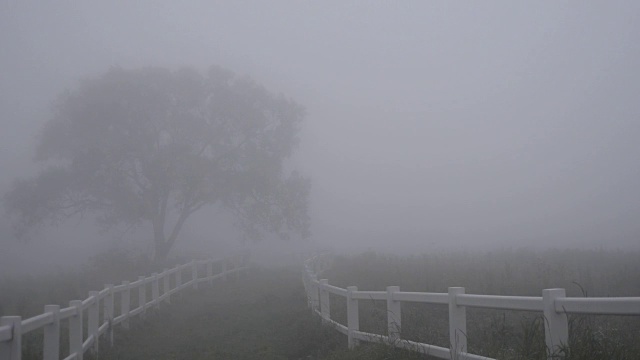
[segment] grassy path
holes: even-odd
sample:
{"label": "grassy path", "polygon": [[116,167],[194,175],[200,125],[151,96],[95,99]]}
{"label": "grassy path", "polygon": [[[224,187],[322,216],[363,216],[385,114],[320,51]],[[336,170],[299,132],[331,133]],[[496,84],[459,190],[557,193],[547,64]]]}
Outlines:
{"label": "grassy path", "polygon": [[99,359],[317,359],[325,356],[334,348],[343,348],[345,341],[342,336],[320,326],[318,320],[310,314],[299,277],[299,272],[290,269],[270,270],[260,269],[242,279],[216,283],[212,286],[204,286],[201,290],[188,292],[181,298],[174,298],[172,304],[163,305],[162,310],[152,312],[143,319],[132,322],[130,330],[118,329],[113,350],[102,344]]}
{"label": "grassy path", "polygon": [[[421,354],[398,351],[387,346],[363,344],[352,351],[346,350],[346,337],[332,329],[323,327],[307,307],[299,269],[258,269],[238,280],[220,281],[196,291],[186,290],[182,298],[175,297],[172,304],[163,304],[160,310],[148,311],[145,318],[132,318],[130,331],[117,326],[115,347],[110,349],[102,338],[100,357],[86,355],[86,359],[268,359],[342,360],[425,359]],[[337,287],[356,283],[364,289],[383,290],[385,284],[396,283],[406,290],[441,292],[449,282],[465,286],[477,293],[495,293],[497,285],[504,286],[512,294],[535,294],[544,286],[559,286],[574,278],[586,283],[585,287],[597,295],[627,296],[637,294],[637,254],[579,252],[557,257],[559,265],[553,263],[538,273],[530,273],[532,263],[537,265],[538,253],[520,253],[495,257],[506,264],[519,263],[525,270],[514,271],[511,267],[494,266],[497,261],[486,261],[484,266],[466,255],[402,258],[368,253],[357,257],[337,259],[327,275]],[[472,352],[507,360],[545,359],[543,319],[538,315],[505,312],[491,313],[475,310],[469,312],[469,342]],[[640,360],[638,317],[592,316],[577,315],[570,318],[571,330],[569,360]],[[96,277],[90,273],[79,276],[57,276],[26,281],[4,281],[0,294],[5,296],[0,303],[11,313],[37,313],[42,305],[34,303],[35,298],[41,303],[64,303],[89,288],[93,282],[82,279]],[[448,338],[446,313],[429,307],[405,305],[403,309],[403,338],[444,346]],[[363,331],[382,333],[386,331],[385,303],[364,301],[360,306],[360,326]],[[23,337],[23,359],[40,359],[42,355],[42,333],[35,332]],[[346,313],[344,300],[333,298],[331,307],[332,318],[345,323]],[[543,284],[540,274],[556,272],[565,269],[550,279],[561,283]],[[600,270],[587,260],[595,255],[606,269]],[[583,274],[599,274],[595,281],[575,276]],[[449,264],[467,264],[468,269],[457,270]],[[577,263],[568,268],[563,265],[567,258]],[[487,288],[473,285],[481,282],[486,279]],[[506,274],[518,273],[508,283]],[[68,342],[66,337],[62,341],[63,349]]]}
{"label": "grassy path", "polygon": [[207,285],[197,291],[189,291],[181,298],[174,298],[171,304],[163,304],[161,311],[151,311],[145,318],[132,321],[130,329],[126,330],[119,327],[116,332],[114,348],[110,348],[104,340],[98,357],[88,357],[101,360],[131,360],[152,359],[156,360],[191,359],[257,360],[306,359],[346,360],[361,359],[425,359],[414,354],[379,346],[361,346],[355,351],[347,351],[346,338],[334,330],[321,325],[320,320],[312,315],[306,304],[306,299],[298,270],[290,269],[267,270],[260,269],[241,279],[215,283],[211,286]]}

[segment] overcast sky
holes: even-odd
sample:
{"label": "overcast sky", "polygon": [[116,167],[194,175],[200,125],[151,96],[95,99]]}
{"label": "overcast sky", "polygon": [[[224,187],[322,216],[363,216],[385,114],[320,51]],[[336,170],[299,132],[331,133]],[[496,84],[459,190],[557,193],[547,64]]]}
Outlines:
{"label": "overcast sky", "polygon": [[[575,2],[295,1],[32,1],[0,0],[0,188],[4,190],[15,176],[26,176],[34,170],[31,161],[36,135],[49,115],[51,102],[64,88],[73,88],[79,79],[98,76],[114,65],[130,68],[149,66],[206,68],[214,63],[253,77],[272,91],[281,92],[305,106],[308,113],[295,163],[313,181],[312,202],[313,242],[364,249],[396,246],[413,251],[427,251],[434,246],[463,247],[484,244],[507,246],[639,246],[640,235],[640,1]],[[212,231],[194,221],[186,234]]]}

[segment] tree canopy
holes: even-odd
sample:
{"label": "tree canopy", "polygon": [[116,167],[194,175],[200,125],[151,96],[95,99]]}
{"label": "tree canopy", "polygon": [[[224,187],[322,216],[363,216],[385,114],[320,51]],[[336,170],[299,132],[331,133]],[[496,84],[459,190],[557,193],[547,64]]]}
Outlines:
{"label": "tree canopy", "polygon": [[205,75],[190,68],[176,71],[157,68],[129,70],[114,67],[101,77],[82,81],[77,89],[64,92],[56,103],[52,118],[45,124],[36,152],[36,160],[48,164],[36,177],[16,181],[3,200],[19,235],[24,235],[31,229],[43,224],[55,224],[75,215],[92,213],[100,224],[106,227],[118,225],[136,226],[150,224],[153,230],[155,258],[165,258],[175,243],[184,224],[191,214],[206,206],[219,204],[234,214],[244,235],[249,238],[260,238],[266,231],[285,238],[293,234],[307,237],[309,225],[307,206],[310,181],[297,173],[285,171],[284,163],[297,147],[299,127],[304,117],[304,108],[282,95],[275,95],[251,80],[218,67],[212,67]]}

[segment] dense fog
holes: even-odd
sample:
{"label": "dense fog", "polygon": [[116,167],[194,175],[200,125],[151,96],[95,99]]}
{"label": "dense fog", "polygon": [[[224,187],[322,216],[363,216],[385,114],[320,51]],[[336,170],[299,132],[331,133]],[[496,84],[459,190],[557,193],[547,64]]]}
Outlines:
{"label": "dense fog", "polygon": [[[638,248],[640,231],[640,141],[640,3],[633,1],[603,2],[516,2],[222,1],[51,2],[1,0],[0,9],[0,193],[8,192],[14,179],[34,176],[42,166],[34,161],[36,145],[46,123],[52,116],[52,103],[63,91],[76,89],[81,80],[100,77],[111,68],[136,69],[152,66],[173,69],[190,66],[204,73],[213,64],[250,77],[271,92],[289,97],[306,108],[298,149],[286,164],[287,169],[296,169],[311,180],[309,210],[311,235],[308,239],[267,237],[255,246],[257,253],[300,251],[319,247],[351,252],[369,249],[405,253],[425,253],[430,251],[522,247]],[[150,236],[148,227],[124,234],[119,230],[103,233],[86,219],[74,218],[58,227],[47,227],[27,242],[15,240],[6,216],[0,223],[0,271],[81,263],[89,255],[114,247],[148,250]],[[187,221],[173,251],[189,255],[221,253],[249,245],[241,242],[228,214],[217,208],[204,208]]]}

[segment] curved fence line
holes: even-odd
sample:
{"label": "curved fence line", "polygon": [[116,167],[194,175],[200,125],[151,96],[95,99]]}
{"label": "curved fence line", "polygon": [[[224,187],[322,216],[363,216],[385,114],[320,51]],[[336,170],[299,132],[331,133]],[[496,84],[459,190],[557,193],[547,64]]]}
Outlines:
{"label": "curved fence line", "polygon": [[[318,279],[320,275],[331,267],[331,257],[328,253],[307,259],[304,263],[303,281],[309,305],[314,313],[320,316],[325,323],[334,326],[337,331],[347,335],[349,349],[357,346],[359,341],[385,343],[397,347],[416,351],[442,359],[469,359],[477,360],[490,358],[467,353],[466,307],[542,312],[544,317],[544,330],[549,359],[557,359],[557,353],[568,344],[569,332],[567,314],[630,315],[640,315],[640,297],[628,297],[582,298],[566,297],[566,289],[544,289],[541,297],[483,295],[465,294],[464,287],[450,287],[448,293],[401,292],[398,286],[388,286],[386,291],[359,291],[356,286],[350,286],[345,289],[329,284],[327,279]],[[449,313],[449,338],[451,346],[447,348],[400,339],[401,321],[401,302],[409,302],[448,305]],[[387,302],[387,335],[374,334],[359,331],[358,300],[383,300]],[[347,324],[341,324],[330,318],[331,308],[329,293],[345,298],[347,307]]]}
{"label": "curved fence line", "polygon": [[[42,353],[43,360],[60,360],[61,322],[68,321],[69,355],[62,359],[82,359],[85,352],[89,351],[98,352],[98,340],[100,336],[107,334],[112,346],[114,326],[120,324],[125,328],[129,328],[129,318],[143,314],[150,308],[159,308],[162,302],[169,303],[172,295],[188,288],[198,289],[199,284],[205,282],[211,284],[216,278],[225,280],[231,275],[239,276],[242,271],[248,269],[248,252],[227,258],[215,260],[194,260],[188,263],[147,276],[141,276],[134,282],[124,281],[119,285],[107,284],[102,291],[91,291],[85,300],[71,300],[67,308],[62,308],[58,305],[45,305],[43,313],[24,320],[19,316],[4,316],[0,318],[0,360],[20,360],[22,356],[22,335],[41,329],[44,333]],[[190,281],[183,282],[182,275],[185,271],[190,273]],[[132,297],[137,293],[136,307],[132,308]],[[220,264],[220,272],[214,274],[214,264]]]}

